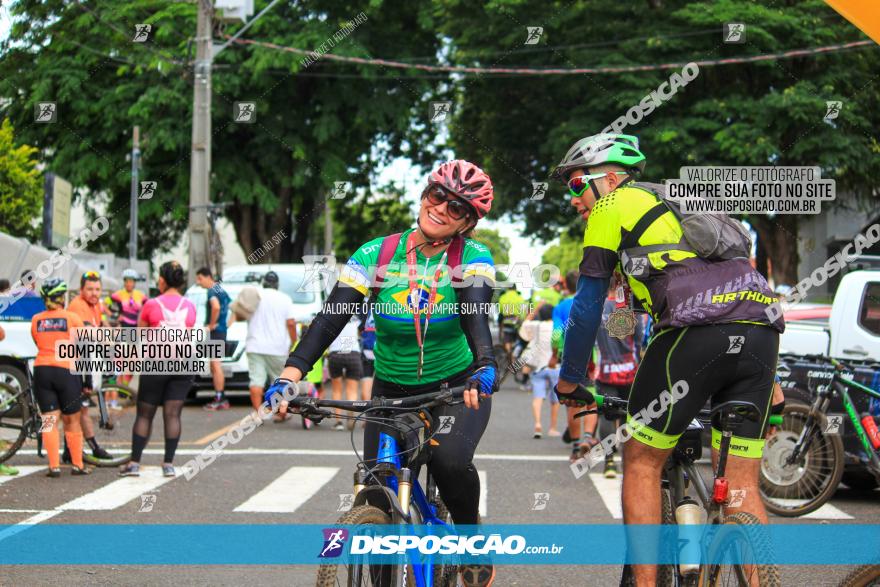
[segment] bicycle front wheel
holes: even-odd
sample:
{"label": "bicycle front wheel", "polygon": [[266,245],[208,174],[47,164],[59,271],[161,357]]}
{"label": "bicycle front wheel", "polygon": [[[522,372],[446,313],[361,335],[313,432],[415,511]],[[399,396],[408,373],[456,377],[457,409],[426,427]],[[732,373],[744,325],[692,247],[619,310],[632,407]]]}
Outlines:
{"label": "bicycle front wheel", "polygon": [[[97,405],[99,401],[98,394],[102,394],[107,408],[107,420],[102,430],[97,426],[95,430],[99,435],[99,443],[106,446],[119,438],[114,433],[120,416],[126,409],[135,407],[136,401],[136,392],[123,384],[113,383],[103,385],[100,390],[93,390],[90,395]],[[111,447],[107,450],[111,458],[100,458],[89,452],[84,451],[83,456],[84,461],[94,466],[101,467],[116,467],[128,463],[131,459],[130,449],[119,449]],[[127,428],[123,433],[128,434]]]}
{"label": "bicycle front wheel", "polygon": [[[815,511],[830,499],[838,487],[844,468],[843,444],[839,434],[826,434],[827,423],[823,414],[817,420],[810,416],[810,407],[798,404],[786,406],[783,412],[783,423],[766,443],[762,459],[759,485],[762,499],[768,511],[780,516],[795,517]],[[803,430],[808,427],[813,430],[803,441],[808,444],[806,451],[802,449],[798,462],[789,463],[788,459],[796,447]]]}
{"label": "bicycle front wheel", "polygon": [[[397,567],[393,565],[362,565],[350,564],[345,566],[333,564],[326,564],[319,567],[316,583],[317,587],[337,587],[343,585],[350,587],[368,586],[373,587],[403,587],[396,585]],[[392,523],[390,517],[383,511],[375,507],[367,505],[361,505],[352,509],[337,520],[337,525],[387,525]]]}
{"label": "bicycle front wheel", "polygon": [[[710,545],[708,551],[710,561],[723,561],[725,562],[705,565],[702,570],[701,585],[705,587],[728,586],[749,587],[755,584],[755,578],[759,587],[779,587],[781,584],[778,567],[771,564],[758,564],[759,556],[771,552],[769,539],[757,517],[747,512],[739,512],[724,517],[723,528]],[[749,530],[729,531],[738,527],[748,527]]]}
{"label": "bicycle front wheel", "polygon": [[28,430],[28,425],[32,417],[29,404],[25,399],[25,391],[15,388],[9,384],[0,382],[0,463],[9,459],[19,450],[27,438]]}
{"label": "bicycle front wheel", "polygon": [[880,565],[863,565],[850,572],[841,583],[839,587],[876,587],[880,586]]}

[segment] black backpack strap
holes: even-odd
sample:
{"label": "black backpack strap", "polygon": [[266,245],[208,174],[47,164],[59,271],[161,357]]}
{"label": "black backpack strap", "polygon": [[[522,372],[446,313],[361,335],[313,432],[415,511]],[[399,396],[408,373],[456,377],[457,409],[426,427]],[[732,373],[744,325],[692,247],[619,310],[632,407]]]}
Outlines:
{"label": "black backpack strap", "polygon": [[622,239],[618,249],[625,250],[637,247],[640,238],[653,222],[671,210],[662,202],[660,202],[642,216],[629,233]]}

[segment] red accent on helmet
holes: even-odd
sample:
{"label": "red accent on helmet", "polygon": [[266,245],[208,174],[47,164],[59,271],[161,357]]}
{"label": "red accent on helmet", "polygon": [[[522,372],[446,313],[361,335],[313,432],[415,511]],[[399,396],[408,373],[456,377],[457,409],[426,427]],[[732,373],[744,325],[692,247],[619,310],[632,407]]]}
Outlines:
{"label": "red accent on helmet", "polygon": [[429,178],[429,185],[439,185],[466,201],[475,209],[478,218],[482,218],[490,211],[493,198],[493,186],[490,178],[483,170],[474,164],[464,160],[452,160],[442,164],[432,172]]}

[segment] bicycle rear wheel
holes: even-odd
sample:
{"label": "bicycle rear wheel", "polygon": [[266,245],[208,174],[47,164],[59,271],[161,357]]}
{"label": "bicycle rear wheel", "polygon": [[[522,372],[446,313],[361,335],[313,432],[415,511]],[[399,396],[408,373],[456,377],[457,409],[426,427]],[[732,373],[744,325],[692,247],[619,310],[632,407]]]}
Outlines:
{"label": "bicycle rear wheel", "polygon": [[760,521],[752,514],[745,512],[739,512],[724,517],[723,525],[729,530],[738,526],[749,527],[747,531],[721,531],[710,545],[708,551],[710,561],[723,560],[728,562],[721,564],[708,564],[703,567],[700,585],[706,587],[727,586],[750,587],[756,577],[760,587],[779,587],[781,583],[778,568],[771,564],[757,564],[759,560],[758,554],[765,554],[771,552],[769,537],[763,530]]}
{"label": "bicycle rear wheel", "polygon": [[880,565],[864,565],[858,567],[848,574],[840,584],[840,587],[876,587],[880,586]]}
{"label": "bicycle rear wheel", "polygon": [[[116,428],[119,413],[136,405],[136,392],[123,384],[114,383],[103,385],[100,390],[93,390],[90,395],[97,405],[99,401],[98,394],[103,394],[107,412],[108,420],[103,430],[99,431],[99,427],[96,427],[96,432],[100,433],[99,442],[103,445],[119,438],[112,433]],[[83,457],[84,461],[94,466],[101,467],[116,467],[128,463],[131,459],[130,449],[117,449],[112,447],[107,449],[112,458],[107,459],[98,458],[84,449]],[[111,409],[109,403],[114,398],[119,410]],[[129,434],[126,429],[125,434]]]}
{"label": "bicycle rear wheel", "polygon": [[[350,587],[374,586],[379,587],[401,587],[395,585],[397,570],[395,565],[350,565],[324,564],[319,567],[316,584],[317,587],[335,587],[343,585]],[[384,525],[391,524],[391,518],[383,511],[375,507],[367,505],[362,505],[354,508],[339,518],[337,525]]]}
{"label": "bicycle rear wheel", "polygon": [[[762,499],[768,511],[780,516],[795,517],[815,511],[830,499],[839,485],[844,467],[843,444],[839,434],[825,434],[827,423],[823,414],[816,421],[810,417],[811,407],[797,404],[784,407],[783,423],[772,437],[767,441],[762,459],[759,485]],[[787,459],[794,449],[802,432],[808,426],[813,426],[813,433],[804,440],[809,443],[809,448],[801,454],[800,462],[788,464]]]}
{"label": "bicycle rear wheel", "polygon": [[27,438],[28,426],[32,416],[29,405],[25,398],[25,391],[17,389],[6,383],[0,383],[0,463],[9,459],[19,450]]}

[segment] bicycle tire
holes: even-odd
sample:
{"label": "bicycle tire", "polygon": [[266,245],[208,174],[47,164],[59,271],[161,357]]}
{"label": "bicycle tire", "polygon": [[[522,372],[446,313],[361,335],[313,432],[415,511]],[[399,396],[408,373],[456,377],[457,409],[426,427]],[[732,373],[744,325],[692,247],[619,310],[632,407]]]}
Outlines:
{"label": "bicycle tire", "polygon": [[843,580],[840,584],[840,587],[875,587],[880,586],[880,565],[862,565],[850,572]]}
{"label": "bicycle tire", "polygon": [[[671,494],[668,489],[661,488],[661,524],[676,524]],[[675,583],[675,577],[677,573],[677,569],[675,565],[665,564],[658,565],[656,585],[659,587],[674,587]],[[663,543],[660,548],[668,548],[672,546],[670,543]]]}
{"label": "bicycle tire", "polygon": [[[101,390],[92,390],[89,396],[96,396],[99,392],[105,395],[105,400],[107,393],[116,392],[120,406],[124,409],[134,406],[136,403],[136,392],[128,386],[116,383],[102,385]],[[100,459],[84,449],[83,456],[84,462],[97,467],[116,467],[126,464],[131,461],[131,455],[130,451],[113,454],[113,458],[109,459]],[[116,427],[111,423],[105,430],[110,431]],[[112,411],[109,414],[112,420]]]}
{"label": "bicycle tire", "polygon": [[[456,587],[458,575],[458,565],[434,565],[433,582],[434,587]],[[437,508],[436,517],[442,521],[451,524],[452,522],[448,509],[442,501],[438,499],[435,504]]]}
{"label": "bicycle tire", "polygon": [[[753,530],[747,534],[743,533],[723,533],[718,535],[708,549],[710,560],[714,560],[718,553],[732,547],[738,542],[743,542],[747,544],[753,553],[767,553],[772,551],[769,537],[766,532]],[[716,587],[720,585],[738,584],[742,587],[749,587],[751,577],[746,577],[746,582],[742,580],[746,573],[743,564],[737,563],[728,565],[716,564],[704,565],[701,571],[701,586],[706,587]],[[752,570],[757,572],[759,587],[780,587],[781,583],[778,566],[770,564],[754,564]],[[738,512],[724,517],[722,525],[737,525],[764,528],[759,519],[751,513],[745,512]],[[718,580],[724,568],[730,568],[737,576],[738,581],[734,583]]]}
{"label": "bicycle tire", "polygon": [[[783,423],[768,441],[760,468],[759,487],[762,500],[768,512],[785,517],[798,517],[816,510],[829,501],[838,487],[844,471],[844,452],[842,438],[837,434],[826,434],[827,419],[824,414],[819,414],[816,429],[805,457],[806,467],[781,465],[780,459],[791,449],[781,445],[777,449],[774,438],[778,444],[784,442],[793,446],[793,440],[810,422],[811,407],[798,404],[786,406],[783,412]],[[780,484],[784,474],[800,476],[789,484]],[[809,489],[810,494],[803,498]]]}
{"label": "bicycle tire", "polygon": [[[26,390],[18,390],[6,383],[0,383],[0,398],[6,397],[10,404],[0,415],[0,422],[7,418],[11,421],[21,421],[21,427],[18,431],[17,437],[0,437],[0,464],[14,456],[27,439],[31,417],[30,405],[26,400]],[[0,430],[7,431],[15,430],[15,428],[3,426]]]}
{"label": "bicycle tire", "polygon": [[[392,523],[390,516],[382,510],[370,505],[363,505],[353,508],[338,519],[336,525],[387,525]],[[350,587],[360,587],[352,583],[351,572],[356,565],[323,564],[319,567],[316,580],[316,587],[336,587],[341,584]],[[381,565],[389,568],[385,571],[391,579],[387,582],[387,587],[392,587],[395,575],[395,565]],[[348,576],[344,578],[346,582],[337,582],[337,577],[340,567],[345,567]],[[383,581],[382,586],[386,587]]]}

